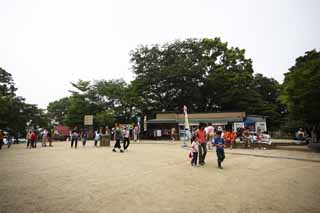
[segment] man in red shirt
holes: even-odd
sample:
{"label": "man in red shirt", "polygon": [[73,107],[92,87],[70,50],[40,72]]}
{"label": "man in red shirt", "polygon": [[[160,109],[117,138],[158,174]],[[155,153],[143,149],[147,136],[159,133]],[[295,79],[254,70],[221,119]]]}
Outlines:
{"label": "man in red shirt", "polygon": [[205,128],[205,124],[201,123],[200,123],[198,128],[195,133],[197,142],[199,143],[199,163],[200,165],[204,165],[205,163],[205,159],[207,152],[206,135]]}

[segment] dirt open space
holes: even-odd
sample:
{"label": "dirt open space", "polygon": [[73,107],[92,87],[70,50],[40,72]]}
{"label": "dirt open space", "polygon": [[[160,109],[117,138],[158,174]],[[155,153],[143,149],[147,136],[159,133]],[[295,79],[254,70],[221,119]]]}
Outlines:
{"label": "dirt open space", "polygon": [[[214,150],[208,153],[205,166],[199,167],[191,167],[187,157],[188,149],[181,148],[180,143],[173,144],[169,142],[131,144],[127,153],[113,153],[110,147],[95,148],[91,140],[85,149],[78,143],[78,149],[71,149],[68,143],[62,142],[54,143],[54,147],[40,147],[40,142],[37,149],[26,149],[25,144],[13,145],[9,150],[5,146],[0,152],[0,212],[137,212],[287,212],[320,212],[320,154],[279,150],[226,150],[226,159],[223,165],[225,170],[218,170],[216,163],[216,156]],[[295,158],[300,158],[303,160],[285,159],[286,157]]]}

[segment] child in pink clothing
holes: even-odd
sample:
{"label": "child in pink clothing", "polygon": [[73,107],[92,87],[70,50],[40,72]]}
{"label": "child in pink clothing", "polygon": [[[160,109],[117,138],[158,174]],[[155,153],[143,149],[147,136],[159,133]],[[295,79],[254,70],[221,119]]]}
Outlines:
{"label": "child in pink clothing", "polygon": [[192,166],[196,166],[197,165],[198,153],[198,146],[199,146],[197,141],[195,140],[193,140],[191,146],[192,157],[191,164]]}

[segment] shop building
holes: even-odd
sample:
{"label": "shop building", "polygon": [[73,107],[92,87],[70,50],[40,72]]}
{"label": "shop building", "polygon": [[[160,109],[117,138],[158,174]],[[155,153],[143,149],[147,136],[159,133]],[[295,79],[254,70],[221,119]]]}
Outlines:
{"label": "shop building", "polygon": [[[266,117],[257,115],[248,115],[244,112],[223,112],[219,113],[194,113],[188,114],[188,118],[190,129],[196,129],[200,123],[210,123],[216,128],[220,126],[223,128],[230,127],[236,130],[239,128],[250,127],[252,131],[257,131],[258,127],[262,131],[267,131]],[[177,134],[180,138],[184,136],[185,132],[185,115],[181,113],[182,114],[172,113],[158,113],[154,119],[147,120],[147,137],[151,139],[169,139],[173,128],[175,129]]]}

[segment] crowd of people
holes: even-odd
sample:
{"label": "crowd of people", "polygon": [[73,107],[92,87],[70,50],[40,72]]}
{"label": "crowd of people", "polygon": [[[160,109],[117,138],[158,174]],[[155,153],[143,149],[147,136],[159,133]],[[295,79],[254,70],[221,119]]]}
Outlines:
{"label": "crowd of people", "polygon": [[260,149],[262,144],[271,145],[270,135],[266,132],[262,132],[259,128],[256,132],[252,132],[249,127],[242,129],[238,129],[236,132],[231,129],[233,128],[228,128],[224,130],[221,126],[215,128],[211,123],[207,125],[201,122],[199,126],[195,131],[192,131],[191,144],[191,149],[190,153],[191,163],[192,166],[197,166],[199,161],[199,165],[205,165],[205,158],[208,150],[212,149],[212,147],[216,147],[217,160],[218,164],[218,168],[222,169],[222,163],[225,157],[224,150],[225,146],[227,145],[232,149],[237,139],[238,139],[240,143],[244,143],[245,148],[254,148],[256,147]]}

